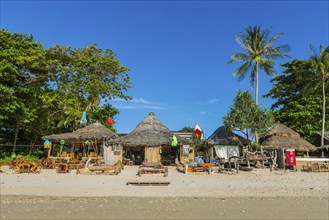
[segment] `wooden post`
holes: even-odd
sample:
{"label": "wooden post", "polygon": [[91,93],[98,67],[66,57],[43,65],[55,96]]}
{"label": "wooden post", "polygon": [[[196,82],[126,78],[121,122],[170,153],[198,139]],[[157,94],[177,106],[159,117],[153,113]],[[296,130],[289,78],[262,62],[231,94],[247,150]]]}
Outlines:
{"label": "wooden post", "polygon": [[52,143],[48,149],[48,153],[47,156],[48,159],[50,157],[52,148]]}

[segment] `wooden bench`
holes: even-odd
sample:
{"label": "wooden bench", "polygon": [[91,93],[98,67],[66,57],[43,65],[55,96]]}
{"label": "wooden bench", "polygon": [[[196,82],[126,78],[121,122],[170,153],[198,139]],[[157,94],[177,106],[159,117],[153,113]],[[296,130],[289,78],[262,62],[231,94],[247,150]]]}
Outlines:
{"label": "wooden bench", "polygon": [[139,168],[139,169],[137,173],[138,176],[142,176],[142,174],[164,174],[164,177],[168,176],[168,167],[164,167],[161,163],[157,162],[144,162]]}
{"label": "wooden bench", "polygon": [[69,171],[69,165],[66,163],[59,163],[57,166],[57,173],[68,173]]}

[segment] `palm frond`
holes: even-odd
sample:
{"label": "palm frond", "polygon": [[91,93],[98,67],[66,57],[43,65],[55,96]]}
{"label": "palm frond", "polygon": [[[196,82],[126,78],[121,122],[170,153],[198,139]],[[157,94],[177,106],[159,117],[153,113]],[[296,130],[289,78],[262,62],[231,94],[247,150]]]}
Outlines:
{"label": "palm frond", "polygon": [[246,72],[248,72],[252,64],[252,62],[250,61],[248,61],[245,63],[237,69],[235,71],[233,74],[233,76],[238,78],[239,82],[240,80],[241,82],[242,78],[243,80],[246,74]]}
{"label": "palm frond", "polygon": [[247,61],[251,60],[251,59],[250,55],[246,54],[238,53],[234,54],[232,54],[232,59],[236,60],[237,61]]}
{"label": "palm frond", "polygon": [[236,62],[245,61],[251,60],[251,58],[248,54],[236,53],[237,54],[232,54],[231,59],[231,60],[227,62],[227,64]]}
{"label": "palm frond", "polygon": [[[291,47],[287,44],[285,44],[280,46],[279,46],[275,48],[275,49],[281,53],[285,53],[291,51]],[[285,55],[286,57],[290,57],[291,56]]]}
{"label": "palm frond", "polygon": [[313,45],[310,45],[311,55],[311,57],[318,57],[317,51]]}
{"label": "palm frond", "polygon": [[271,47],[278,38],[279,37],[283,35],[283,33],[280,33],[276,35],[271,38],[264,46],[262,50],[262,51],[266,50]]}
{"label": "palm frond", "polygon": [[247,44],[244,42],[242,37],[238,35],[236,35],[236,42],[244,49],[250,53],[253,53],[253,51],[251,47]]}
{"label": "palm frond", "polygon": [[274,70],[274,61],[269,59],[262,59],[259,63],[259,65],[260,69],[264,70],[266,74],[270,75],[268,76],[273,76],[277,73]]}

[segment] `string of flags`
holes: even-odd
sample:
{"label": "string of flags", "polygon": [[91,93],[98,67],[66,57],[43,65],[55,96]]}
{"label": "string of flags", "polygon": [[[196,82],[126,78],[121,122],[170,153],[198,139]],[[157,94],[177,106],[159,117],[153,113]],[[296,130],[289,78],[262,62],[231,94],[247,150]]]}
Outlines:
{"label": "string of flags", "polygon": [[[81,121],[80,119],[81,124],[87,124],[87,120],[86,115],[87,117],[85,110],[82,114]],[[112,118],[110,116],[106,119],[105,123],[111,125],[114,123]]]}

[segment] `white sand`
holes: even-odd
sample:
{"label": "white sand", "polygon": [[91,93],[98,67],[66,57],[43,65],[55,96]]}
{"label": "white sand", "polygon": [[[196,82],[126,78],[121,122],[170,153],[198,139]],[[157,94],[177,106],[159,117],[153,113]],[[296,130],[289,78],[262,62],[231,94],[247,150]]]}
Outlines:
{"label": "white sand", "polygon": [[[67,174],[58,174],[53,170],[44,170],[39,174],[14,174],[11,170],[5,169],[6,173],[1,173],[1,190],[0,195],[17,195],[40,196],[65,196],[76,197],[85,196],[89,197],[96,196],[120,196],[143,197],[322,197],[329,198],[329,173],[320,173],[292,172],[261,170],[254,170],[250,172],[244,172],[234,175],[215,173],[211,175],[203,174],[191,174],[187,175],[180,173],[173,167],[169,167],[169,176],[157,175],[148,174],[141,177],[136,176],[138,166],[127,167],[118,175],[76,175],[74,170]],[[170,186],[127,186],[127,181],[170,181]]]}

